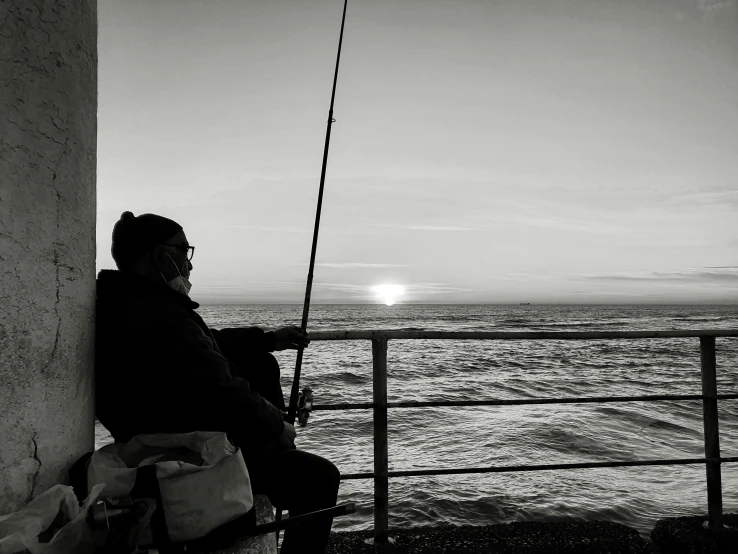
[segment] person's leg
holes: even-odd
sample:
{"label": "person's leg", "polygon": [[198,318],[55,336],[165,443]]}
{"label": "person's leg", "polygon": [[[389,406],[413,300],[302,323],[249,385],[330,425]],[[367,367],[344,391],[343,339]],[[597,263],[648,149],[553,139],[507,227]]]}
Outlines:
{"label": "person's leg", "polygon": [[[257,464],[249,464],[249,471],[252,478],[252,487],[255,494],[267,494],[276,508],[288,510],[291,517],[335,506],[340,480],[340,473],[333,463],[319,456],[299,450],[292,450],[281,453]],[[297,552],[321,553],[326,549],[333,518],[326,518],[285,530],[281,553],[286,554]]]}

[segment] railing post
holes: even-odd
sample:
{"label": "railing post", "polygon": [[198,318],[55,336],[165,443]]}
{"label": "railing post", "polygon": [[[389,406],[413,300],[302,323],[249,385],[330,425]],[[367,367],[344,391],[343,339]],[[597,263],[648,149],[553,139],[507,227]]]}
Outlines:
{"label": "railing post", "polygon": [[373,417],[374,444],[374,545],[380,548],[388,543],[388,454],[387,381],[387,337],[375,337],[372,340],[373,368],[373,400],[374,404]]}
{"label": "railing post", "polygon": [[700,350],[702,383],[705,454],[706,458],[715,460],[706,464],[707,491],[709,524],[711,529],[718,530],[722,529],[722,496],[719,435],[716,375],[716,359],[715,336],[700,337]]}

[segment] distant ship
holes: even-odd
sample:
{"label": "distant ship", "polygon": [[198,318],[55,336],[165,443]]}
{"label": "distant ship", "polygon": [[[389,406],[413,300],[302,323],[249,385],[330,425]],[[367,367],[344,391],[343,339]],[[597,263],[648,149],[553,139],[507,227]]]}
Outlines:
{"label": "distant ship", "polygon": [[529,302],[525,302],[527,303],[521,303],[518,305],[531,305],[531,303]]}

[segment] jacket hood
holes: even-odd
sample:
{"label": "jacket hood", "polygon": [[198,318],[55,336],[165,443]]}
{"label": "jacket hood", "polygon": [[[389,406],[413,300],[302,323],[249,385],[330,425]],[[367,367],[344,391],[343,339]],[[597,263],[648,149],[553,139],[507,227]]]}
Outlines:
{"label": "jacket hood", "polygon": [[200,305],[188,297],[174,290],[162,282],[158,283],[146,277],[117,270],[102,270],[98,273],[97,282],[97,300],[118,302],[130,298],[167,298],[180,302],[186,307],[192,309],[197,309]]}

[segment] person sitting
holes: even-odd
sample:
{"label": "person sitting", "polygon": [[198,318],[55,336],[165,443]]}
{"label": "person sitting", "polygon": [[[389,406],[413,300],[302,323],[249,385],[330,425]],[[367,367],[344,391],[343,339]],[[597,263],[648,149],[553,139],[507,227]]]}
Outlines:
{"label": "person sitting", "polygon": [[[223,431],[242,450],[255,494],[266,494],[276,508],[289,510],[290,517],[336,505],[340,473],[329,460],[295,448],[295,428],[284,420],[285,407],[278,364],[271,352],[308,345],[310,339],[293,326],[267,332],[257,327],[210,329],[195,311],[200,305],[189,298],[193,250],[180,224],[156,214],[135,215],[124,211],[112,232],[112,256],[119,270],[100,270],[97,280],[96,351],[96,416],[117,442],[126,442],[137,434]],[[325,552],[333,520],[326,518],[321,521],[286,529],[281,552]]]}

